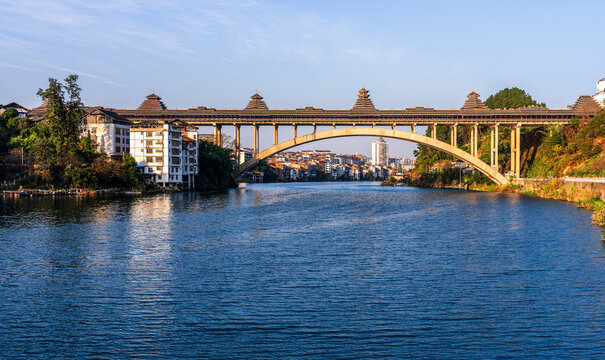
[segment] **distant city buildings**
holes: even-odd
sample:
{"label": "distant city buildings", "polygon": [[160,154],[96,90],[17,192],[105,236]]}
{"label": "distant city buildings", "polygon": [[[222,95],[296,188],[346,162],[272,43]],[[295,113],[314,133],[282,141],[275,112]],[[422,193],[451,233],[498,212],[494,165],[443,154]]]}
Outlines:
{"label": "distant city buildings", "polygon": [[[412,164],[409,158],[402,158],[392,159],[383,166],[372,165],[371,159],[361,154],[350,155],[334,153],[329,150],[304,150],[279,153],[266,159],[268,170],[274,178],[268,180],[280,182],[324,180],[380,180],[390,176],[402,176],[405,170],[401,164]],[[255,170],[244,174],[244,178],[254,182],[264,182],[269,174],[262,171]],[[242,148],[242,153],[246,152],[252,157],[251,151]],[[248,155],[240,154],[240,163],[244,157]],[[406,165],[409,170],[412,165]]]}
{"label": "distant city buildings", "polygon": [[389,149],[388,144],[381,136],[376,142],[372,142],[372,165],[377,166],[387,166],[389,158],[388,153]]}
{"label": "distant city buildings", "polygon": [[601,78],[597,83],[597,91],[593,98],[594,98],[597,103],[603,107],[605,107],[605,78]]}

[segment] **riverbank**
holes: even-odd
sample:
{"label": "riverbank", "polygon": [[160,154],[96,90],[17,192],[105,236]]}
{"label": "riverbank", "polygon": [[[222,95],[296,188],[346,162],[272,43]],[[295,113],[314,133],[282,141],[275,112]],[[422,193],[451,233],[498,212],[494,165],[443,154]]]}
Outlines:
{"label": "riverbank", "polygon": [[5,190],[0,192],[3,197],[22,197],[55,196],[91,196],[114,195],[140,195],[154,192],[145,192],[138,190],[130,191],[132,190],[115,190],[111,189],[93,190],[78,189],[62,190],[25,189],[20,189],[18,190]]}

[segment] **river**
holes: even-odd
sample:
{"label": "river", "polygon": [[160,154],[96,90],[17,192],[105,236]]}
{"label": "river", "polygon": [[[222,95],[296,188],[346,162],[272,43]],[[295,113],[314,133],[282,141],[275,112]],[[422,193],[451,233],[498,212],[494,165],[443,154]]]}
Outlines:
{"label": "river", "polygon": [[271,358],[419,358],[423,359],[550,358],[605,359],[605,246],[589,212],[567,203],[533,198],[525,195],[379,186],[375,183],[293,183],[285,184],[254,184],[241,189],[215,193],[189,193],[113,199],[79,198],[0,199],[0,359],[29,358]]}

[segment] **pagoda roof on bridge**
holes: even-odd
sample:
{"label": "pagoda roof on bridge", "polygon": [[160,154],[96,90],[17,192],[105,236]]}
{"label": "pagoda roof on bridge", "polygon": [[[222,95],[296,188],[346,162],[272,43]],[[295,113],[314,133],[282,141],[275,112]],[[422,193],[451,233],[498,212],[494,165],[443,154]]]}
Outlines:
{"label": "pagoda roof on bridge", "polygon": [[152,111],[158,111],[165,110],[167,109],[163,102],[162,102],[160,97],[154,93],[152,93],[146,97],[146,100],[141,103],[137,110]]}
{"label": "pagoda roof on bridge", "polygon": [[256,92],[255,94],[251,96],[251,99],[245,109],[246,110],[268,110],[268,108],[266,104],[263,99],[263,97]]}
{"label": "pagoda roof on bridge", "polygon": [[358,98],[353,106],[352,110],[376,110],[376,109],[372,101],[369,96],[369,91],[363,87],[359,90]]}
{"label": "pagoda roof on bridge", "polygon": [[599,112],[601,109],[600,105],[596,102],[592,96],[586,95],[581,95],[571,107],[572,110],[583,112]]}
{"label": "pagoda roof on bridge", "polygon": [[462,109],[488,109],[488,107],[479,99],[480,95],[474,91],[467,95],[467,99],[461,108]]}

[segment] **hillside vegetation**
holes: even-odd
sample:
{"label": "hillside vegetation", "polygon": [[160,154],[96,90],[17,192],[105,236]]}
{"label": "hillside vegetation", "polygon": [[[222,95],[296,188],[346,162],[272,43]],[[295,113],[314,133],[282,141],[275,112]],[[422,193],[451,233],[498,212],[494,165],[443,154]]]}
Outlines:
{"label": "hillside vegetation", "polygon": [[[605,112],[593,118],[574,119],[567,125],[531,127],[523,127],[521,131],[521,177],[540,178],[572,176],[605,176],[605,160],[603,150],[605,143]],[[451,161],[456,160],[452,156],[420,144],[415,153],[417,160],[416,165],[410,175],[410,182],[415,185],[424,186],[444,186],[459,185],[461,179],[459,171],[451,169]],[[529,94],[518,88],[502,90],[488,98],[484,104],[493,109],[505,109],[532,106],[545,106],[545,104],[536,102]],[[498,154],[500,169],[510,170],[510,128],[500,127]],[[479,144],[478,155],[483,162],[490,163],[490,128],[481,126],[479,134]],[[462,149],[468,151],[470,146],[470,128],[460,127],[457,134],[458,143]],[[467,186],[490,183],[489,179],[481,174],[476,173],[462,178],[463,183]],[[447,126],[437,126],[437,139],[450,143],[450,134]],[[431,135],[430,127],[427,131],[427,136]]]}

